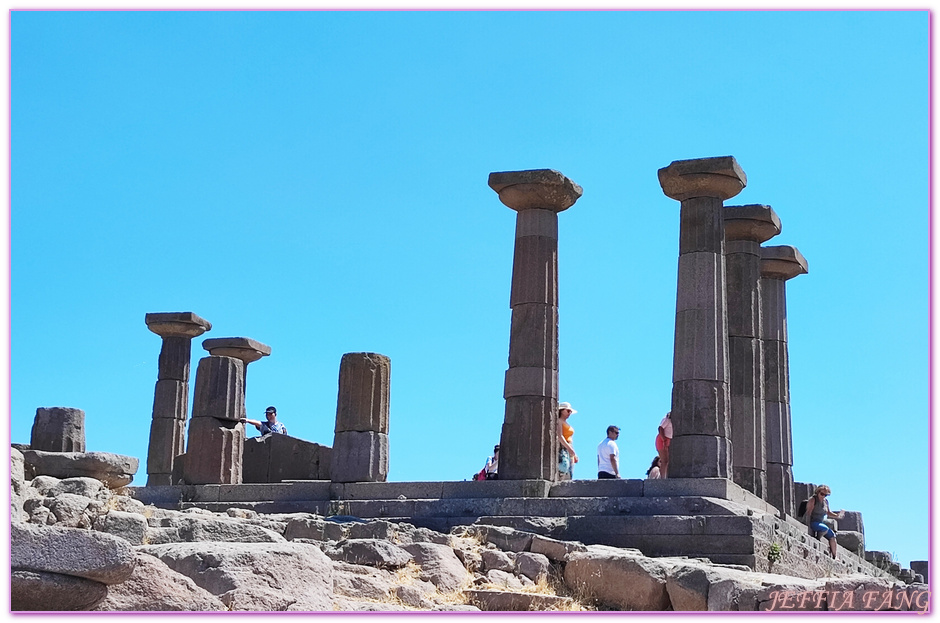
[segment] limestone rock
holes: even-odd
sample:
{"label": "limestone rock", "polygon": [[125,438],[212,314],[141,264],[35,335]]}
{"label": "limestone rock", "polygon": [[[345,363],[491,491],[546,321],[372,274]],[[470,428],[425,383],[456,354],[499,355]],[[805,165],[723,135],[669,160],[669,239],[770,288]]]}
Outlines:
{"label": "limestone rock", "polygon": [[430,543],[414,543],[404,547],[405,551],[414,556],[415,561],[421,568],[420,579],[431,582],[443,592],[451,592],[465,587],[472,581],[467,570],[451,548],[445,545]]}
{"label": "limestone rock", "polygon": [[666,589],[666,567],[656,560],[628,553],[588,551],[572,553],[565,567],[564,580],[569,587],[594,599],[604,606],[633,611],[665,610],[670,605]]}
{"label": "limestone rock", "polygon": [[333,579],[332,563],[316,546],[291,542],[270,543],[203,542],[140,546],[137,550],[158,557],[172,569],[190,578],[198,585],[218,597],[229,609],[241,611],[332,611]]}
{"label": "limestone rock", "polygon": [[109,587],[105,599],[92,608],[97,611],[220,611],[228,609],[219,599],[204,589],[197,586],[193,580],[171,569],[159,559],[143,553],[136,553],[137,565],[133,573],[126,581]]}
{"label": "limestone rock", "polygon": [[136,564],[133,548],[124,540],[108,534],[80,529],[18,523],[11,526],[11,568],[41,572],[58,573],[80,577],[110,585],[122,582],[130,576]]}
{"label": "limestone rock", "polygon": [[64,574],[13,569],[11,576],[11,611],[82,611],[91,609],[107,595],[109,589],[104,583]]}
{"label": "limestone rock", "polygon": [[62,479],[85,476],[103,481],[110,488],[114,489],[129,485],[140,464],[137,458],[104,452],[49,452],[30,449],[23,452],[27,472],[35,476],[46,475]]}

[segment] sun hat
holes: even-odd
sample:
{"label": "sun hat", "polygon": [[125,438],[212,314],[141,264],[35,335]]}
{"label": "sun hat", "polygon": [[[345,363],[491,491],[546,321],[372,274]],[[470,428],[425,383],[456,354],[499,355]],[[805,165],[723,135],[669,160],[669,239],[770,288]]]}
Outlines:
{"label": "sun hat", "polygon": [[561,402],[558,406],[558,410],[561,411],[562,409],[566,409],[570,410],[572,414],[577,413],[577,410],[573,409],[570,403],[568,402]]}

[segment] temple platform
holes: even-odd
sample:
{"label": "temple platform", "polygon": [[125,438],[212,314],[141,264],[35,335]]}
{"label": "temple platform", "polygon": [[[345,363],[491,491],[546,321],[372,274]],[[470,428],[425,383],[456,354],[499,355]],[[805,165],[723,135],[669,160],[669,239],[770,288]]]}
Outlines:
{"label": "temple platform", "polygon": [[646,556],[682,556],[710,559],[713,563],[743,565],[753,570],[811,578],[857,574],[886,578],[888,574],[841,546],[834,561],[828,554],[828,543],[812,538],[805,526],[729,480],[717,478],[698,479],[632,480],[578,480],[554,483],[542,480],[498,481],[335,483],[328,481],[289,481],[267,484],[161,486],[128,488],[129,494],[145,504],[179,510],[196,507],[220,513],[234,506],[268,514],[306,512],[328,517],[337,516],[405,522],[447,533],[454,526],[481,523],[511,527],[559,539],[639,549]]}

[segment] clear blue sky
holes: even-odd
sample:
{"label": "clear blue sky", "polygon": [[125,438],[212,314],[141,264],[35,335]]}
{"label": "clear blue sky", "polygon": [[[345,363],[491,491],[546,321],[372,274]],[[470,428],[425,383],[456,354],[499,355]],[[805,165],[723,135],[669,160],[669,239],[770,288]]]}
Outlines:
{"label": "clear blue sky", "polygon": [[[560,399],[573,403],[579,479],[595,474],[595,450],[609,424],[620,425],[623,473],[639,479],[652,460],[657,423],[670,405],[680,205],[660,190],[656,170],[677,159],[734,155],[748,176],[748,187],[728,204],[769,203],[781,217],[784,232],[770,243],[796,245],[810,263],[810,274],[788,282],[794,477],[833,487],[832,506],[863,511],[869,549],[891,550],[904,565],[928,554],[928,13],[840,12],[391,12],[16,12],[12,13],[11,440],[26,443],[37,406],[73,406],[86,411],[87,447],[141,458],[137,484],[143,483],[160,339],[144,326],[146,312],[194,311],[214,324],[207,337],[247,336],[272,346],[272,356],[250,365],[247,392],[249,418],[273,403],[294,436],[332,445],[339,361],[346,352],[374,351],[392,358],[390,481],[463,480],[479,470],[500,434],[510,321],[509,297],[515,215],[486,184],[491,171],[555,168],[584,187],[583,199],[560,215]],[[195,339],[192,365],[206,354]]]}

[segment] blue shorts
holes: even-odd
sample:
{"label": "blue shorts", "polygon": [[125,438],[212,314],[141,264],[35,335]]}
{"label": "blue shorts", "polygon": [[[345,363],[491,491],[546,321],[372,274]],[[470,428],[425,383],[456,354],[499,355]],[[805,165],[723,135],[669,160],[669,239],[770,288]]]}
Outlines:
{"label": "blue shorts", "polygon": [[822,522],[812,522],[811,526],[814,531],[818,533],[823,533],[824,538],[831,539],[836,538],[835,534],[829,526]]}

